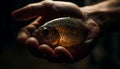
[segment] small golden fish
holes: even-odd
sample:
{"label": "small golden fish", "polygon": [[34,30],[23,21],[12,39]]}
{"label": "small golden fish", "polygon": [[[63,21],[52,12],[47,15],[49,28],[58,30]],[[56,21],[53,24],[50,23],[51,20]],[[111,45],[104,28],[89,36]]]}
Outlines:
{"label": "small golden fish", "polygon": [[44,25],[40,26],[35,30],[34,35],[39,41],[40,43],[44,43],[54,47],[55,46],[60,46],[69,47],[73,46],[80,45],[86,40],[88,33],[88,28],[85,28],[87,27],[83,24],[85,24],[81,19],[68,17],[61,17],[63,18],[58,18],[45,23]]}

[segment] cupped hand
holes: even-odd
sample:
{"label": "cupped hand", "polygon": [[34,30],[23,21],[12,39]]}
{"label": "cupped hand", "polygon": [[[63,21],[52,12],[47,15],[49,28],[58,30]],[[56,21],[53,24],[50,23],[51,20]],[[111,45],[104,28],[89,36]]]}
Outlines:
{"label": "cupped hand", "polygon": [[89,54],[94,46],[96,37],[98,35],[99,29],[98,25],[95,22],[95,21],[90,18],[87,18],[86,23],[86,28],[89,28],[90,34],[89,32],[88,38],[85,43],[82,44],[82,46],[76,46],[68,47],[58,46],[54,48],[51,47],[46,44],[41,44],[36,38],[32,36],[32,34],[37,27],[44,24],[46,22],[53,19],[61,17],[73,17],[81,19],[84,19],[84,13],[82,12],[81,11],[79,7],[73,3],[68,2],[54,1],[43,1],[41,2],[30,4],[22,8],[15,10],[12,14],[14,19],[21,21],[24,21],[29,20],[33,18],[37,18],[33,22],[28,25],[24,27],[19,31],[17,39],[18,39],[18,41],[26,45],[33,55],[37,56],[38,57],[42,57],[54,62],[65,62],[70,63],[75,62],[82,59],[83,58]]}

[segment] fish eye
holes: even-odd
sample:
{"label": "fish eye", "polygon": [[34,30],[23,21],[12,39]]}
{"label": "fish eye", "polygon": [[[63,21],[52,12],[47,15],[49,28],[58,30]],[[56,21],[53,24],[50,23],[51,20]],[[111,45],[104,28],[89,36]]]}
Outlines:
{"label": "fish eye", "polygon": [[48,28],[44,27],[42,30],[42,34],[45,36],[49,35],[49,33],[50,33]]}

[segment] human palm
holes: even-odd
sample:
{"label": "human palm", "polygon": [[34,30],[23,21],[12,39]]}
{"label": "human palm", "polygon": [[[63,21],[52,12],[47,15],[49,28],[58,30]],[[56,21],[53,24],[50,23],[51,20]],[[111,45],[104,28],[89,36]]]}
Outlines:
{"label": "human palm", "polygon": [[[31,4],[28,5],[24,7],[14,11],[12,14],[14,18],[15,19],[20,21],[24,21],[29,20],[33,18],[37,18],[33,22],[28,25],[24,27],[19,31],[18,36],[17,38],[19,42],[26,44],[26,45],[33,55],[38,56],[36,57],[41,57],[46,58],[51,61],[56,62],[67,62],[72,63],[70,62],[75,62],[83,58],[88,55],[94,46],[95,41],[97,34],[98,36],[99,29],[98,25],[95,22],[95,21],[90,18],[86,18],[86,17],[83,12],[78,6],[73,3],[68,2],[54,1],[42,1],[42,2]],[[88,38],[88,42],[84,43],[83,46],[77,46],[69,47],[57,46],[54,48],[52,48],[46,44],[41,44],[39,39],[39,42],[34,36],[33,38],[32,34],[37,27],[42,25],[46,22],[53,19],[58,18],[60,17],[73,17],[81,19],[86,21],[86,28],[89,28],[90,33],[88,34]],[[91,41],[89,41],[90,40],[91,38]]]}

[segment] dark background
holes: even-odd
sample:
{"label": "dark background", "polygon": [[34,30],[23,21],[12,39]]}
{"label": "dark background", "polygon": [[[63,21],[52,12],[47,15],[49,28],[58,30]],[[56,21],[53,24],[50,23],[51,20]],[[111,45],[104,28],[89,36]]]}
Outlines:
{"label": "dark background", "polygon": [[[61,64],[53,63],[43,59],[39,58],[37,58],[31,55],[25,46],[18,44],[16,40],[17,32],[18,34],[19,29],[28,24],[33,20],[23,22],[19,22],[12,19],[11,14],[12,11],[19,8],[24,6],[30,3],[37,2],[39,1],[37,0],[0,0],[0,69],[111,69],[120,69],[120,33],[118,32],[111,32],[107,34],[102,37],[101,37],[96,46],[90,55],[84,59],[79,62],[78,62],[74,64]],[[82,6],[89,3],[97,2],[97,0],[67,0],[65,1],[70,1],[75,3],[79,5],[80,6]]]}

